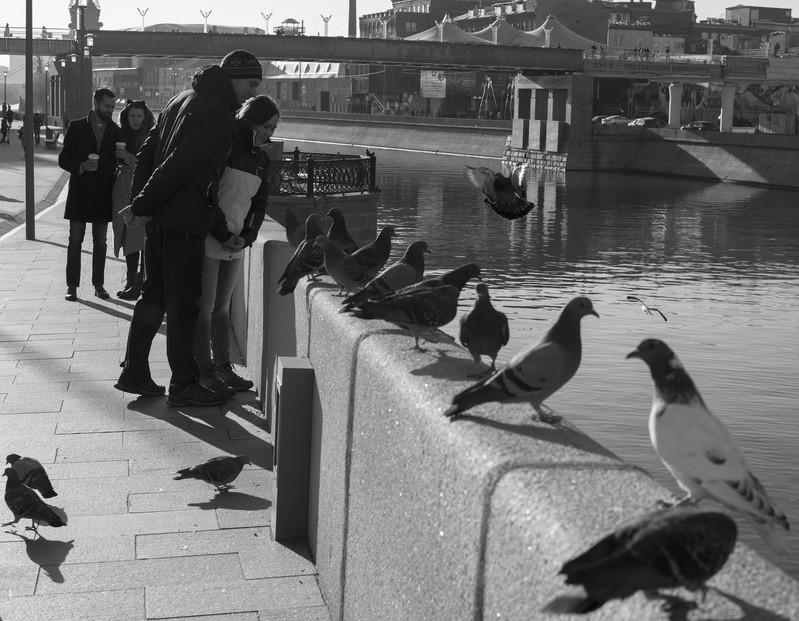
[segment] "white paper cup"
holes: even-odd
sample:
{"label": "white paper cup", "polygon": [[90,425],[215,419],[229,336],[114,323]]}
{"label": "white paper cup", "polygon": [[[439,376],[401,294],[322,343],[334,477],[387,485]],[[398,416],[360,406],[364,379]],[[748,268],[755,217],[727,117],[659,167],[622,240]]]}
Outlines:
{"label": "white paper cup", "polygon": [[99,155],[95,153],[92,153],[88,155],[88,159],[90,160],[97,161],[101,158],[100,157]]}
{"label": "white paper cup", "polygon": [[123,150],[126,146],[126,142],[116,142],[115,144],[117,148],[123,148]]}

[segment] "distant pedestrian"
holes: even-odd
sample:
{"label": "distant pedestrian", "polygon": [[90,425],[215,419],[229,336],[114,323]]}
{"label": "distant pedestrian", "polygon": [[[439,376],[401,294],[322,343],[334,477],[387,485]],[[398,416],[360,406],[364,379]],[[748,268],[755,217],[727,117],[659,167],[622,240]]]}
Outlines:
{"label": "distant pedestrian", "polygon": [[27,152],[26,151],[25,136],[25,125],[21,125],[17,131],[19,139],[23,149],[23,153]]}
{"label": "distant pedestrian", "polygon": [[40,135],[42,124],[42,119],[40,113],[36,112],[34,114],[33,121],[34,137],[35,145],[40,145]]}
{"label": "distant pedestrian", "polygon": [[154,115],[144,101],[129,101],[119,116],[123,138],[117,146],[116,155],[118,162],[116,180],[112,189],[113,206],[112,213],[113,247],[115,256],[119,256],[119,251],[123,250],[127,266],[125,287],[115,295],[121,299],[134,300],[139,298],[144,274],[143,264],[145,227],[128,228],[119,212],[131,203],[131,189],[136,161],[135,157],[154,124]]}
{"label": "distant pedestrian", "polygon": [[71,173],[64,217],[70,222],[66,269],[67,301],[76,301],[81,269],[81,248],[88,222],[92,224],[93,249],[92,254],[92,282],[97,298],[106,299],[110,296],[104,287],[104,274],[107,245],[107,229],[112,217],[112,191],[116,166],[115,143],[123,138],[119,129],[112,119],[116,98],[113,92],[104,87],[95,91],[93,98],[93,108],[85,118],[70,122],[64,137],[63,148],[58,157],[59,166]]}
{"label": "distant pedestrian", "polygon": [[0,144],[10,144],[8,136],[9,132],[9,125],[4,115],[0,119]]}
{"label": "distant pedestrian", "polygon": [[14,115],[12,110],[10,106],[7,106],[6,112],[5,113],[5,117],[7,121],[9,128],[9,130],[13,127]]}
{"label": "distant pedestrian", "polygon": [[128,225],[146,225],[145,252],[145,276],[141,297],[135,307],[130,327],[124,368],[115,387],[124,392],[146,396],[163,395],[166,389],[153,381],[148,361],[151,344],[161,325],[165,311],[169,319],[167,330],[167,356],[172,374],[167,404],[174,406],[215,406],[225,402],[229,396],[208,389],[198,382],[199,371],[194,354],[194,342],[199,306],[206,236],[213,229],[216,236],[220,227],[226,227],[224,215],[218,205],[219,181],[226,164],[233,131],[233,114],[247,98],[255,95],[262,79],[262,66],[255,56],[243,50],[236,50],[226,55],[221,64],[204,67],[193,77],[192,88],[173,97],[162,112],[137,156],[131,193],[134,198],[122,213]]}
{"label": "distant pedestrian", "polygon": [[243,260],[243,250],[254,243],[265,215],[269,186],[266,174],[268,161],[260,146],[268,143],[279,122],[278,108],[272,99],[264,94],[246,101],[236,115],[231,153],[219,185],[219,205],[225,217],[226,228],[206,237],[202,284],[202,295],[195,339],[195,356],[199,367],[200,383],[213,391],[231,394],[251,389],[254,383],[236,374],[230,360],[229,311],[233,292]]}

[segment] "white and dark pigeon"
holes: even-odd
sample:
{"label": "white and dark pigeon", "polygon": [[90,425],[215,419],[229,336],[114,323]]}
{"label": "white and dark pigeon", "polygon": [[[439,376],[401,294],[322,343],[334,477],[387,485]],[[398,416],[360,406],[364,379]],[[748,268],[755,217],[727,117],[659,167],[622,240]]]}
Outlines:
{"label": "white and dark pigeon", "polygon": [[25,485],[21,482],[18,474],[13,468],[9,467],[4,470],[3,476],[7,477],[5,492],[5,502],[14,517],[12,521],[2,524],[2,527],[16,524],[20,519],[31,519],[33,524],[25,529],[36,532],[39,525],[47,525],[55,528],[65,526],[67,522],[66,515],[61,509],[50,506],[42,500],[35,490]]}
{"label": "white and dark pigeon", "polygon": [[343,253],[347,254],[351,254],[359,248],[356,243],[352,238],[349,233],[344,216],[340,209],[336,208],[331,208],[326,215],[332,219],[332,224],[327,233],[328,238],[336,244]]}
{"label": "white and dark pigeon", "polygon": [[296,249],[305,237],[305,231],[304,227],[292,210],[288,209],[283,211],[287,241]]}
{"label": "white and dark pigeon", "polygon": [[495,213],[508,220],[514,220],[525,216],[535,207],[534,203],[527,200],[526,187],[526,175],[528,168],[528,164],[516,164],[509,177],[485,167],[477,167],[465,166],[465,173],[468,180],[482,195],[485,203],[489,205]]}
{"label": "white and dark pigeon", "polygon": [[21,457],[20,455],[11,453],[7,456],[6,461],[17,473],[22,483],[36,490],[41,494],[43,498],[51,498],[57,496],[52,484],[46,471],[39,461],[30,457]]}
{"label": "white and dark pigeon", "polygon": [[351,256],[355,259],[365,268],[369,280],[373,279],[383,268],[388,261],[391,251],[391,238],[396,235],[393,225],[386,225],[382,229],[374,241],[354,251]]}
{"label": "white and dark pigeon", "polygon": [[369,282],[370,278],[367,270],[353,255],[345,254],[330,238],[321,235],[316,238],[315,245],[323,250],[323,260],[326,273],[341,287],[337,295],[343,295],[344,291],[350,293],[358,290]]}
{"label": "white and dark pigeon", "polygon": [[381,273],[370,281],[364,288],[344,299],[342,303],[345,307],[339,312],[344,312],[368,299],[394,291],[420,282],[424,276],[425,266],[424,253],[430,252],[426,241],[415,241],[406,248],[405,252],[401,258],[389,266]]}
{"label": "white and dark pigeon", "polygon": [[582,348],[580,327],[581,319],[588,314],[599,317],[588,297],[576,297],[566,304],[556,322],[539,342],[526,348],[514,356],[510,362],[493,375],[456,395],[452,401],[453,405],[443,413],[451,419],[478,405],[490,402],[509,403],[530,402],[542,421],[552,423],[559,421],[559,417],[543,410],[543,402],[563,386],[574,376],[580,365]]}
{"label": "white and dark pigeon", "polygon": [[653,315],[656,313],[660,315],[662,319],[666,322],[668,321],[666,317],[661,310],[657,308],[648,306],[639,298],[635,296],[627,295],[627,300],[636,302],[640,304],[642,312],[648,315]]}
{"label": "white and dark pigeon", "polygon": [[197,465],[177,471],[177,476],[173,480],[195,479],[203,481],[212,485],[219,491],[226,491],[232,487],[231,483],[239,476],[245,465],[251,463],[249,457],[243,455],[235,457],[227,456],[215,457]]}
{"label": "white and dark pigeon", "polygon": [[437,277],[426,279],[413,285],[379,296],[364,301],[357,306],[349,309],[355,316],[365,319],[382,319],[409,331],[415,339],[414,349],[422,351],[419,345],[419,337],[423,334],[447,324],[454,319],[457,314],[459,295],[469,279],[480,277],[480,267],[471,262]]}
{"label": "white and dark pigeon", "polygon": [[323,265],[323,250],[315,245],[315,241],[318,236],[324,234],[322,227],[321,218],[318,214],[310,214],[305,223],[305,237],[297,248],[278,281],[279,287],[278,291],[279,295],[287,295],[295,290],[297,284],[302,277],[315,275]]}
{"label": "white and dark pigeon", "polygon": [[684,587],[692,591],[701,591],[703,601],[707,591],[705,583],[723,567],[735,547],[737,536],[737,525],[728,515],[719,511],[701,511],[692,507],[682,506],[653,512],[620,527],[596,543],[588,550],[565,563],[559,573],[565,575],[567,584],[581,585],[585,591],[585,596],[558,598],[559,612],[587,613],[598,609],[611,599],[625,599],[638,591],[653,592],[660,588]]}
{"label": "white and dark pigeon", "polygon": [[[473,377],[479,377],[496,372],[495,362],[500,349],[509,342],[509,327],[508,320],[505,314],[495,309],[491,302],[488,287],[485,283],[477,283],[475,287],[477,295],[473,308],[461,316],[459,337],[461,344],[469,350],[478,368],[478,372]],[[487,371],[479,373],[482,354],[491,357],[491,365]]]}
{"label": "white and dark pigeon", "polygon": [[789,524],[785,515],[769,498],[762,484],[755,476],[728,429],[706,406],[693,381],[673,351],[662,341],[655,339],[645,339],[626,358],[640,358],[647,364],[654,382],[654,394],[649,421],[650,438],[656,452],[682,488],[688,493],[678,503],[694,503],[704,498],[711,498],[746,518],[775,552],[781,555],[789,555],[790,551],[780,531],[789,531]]}

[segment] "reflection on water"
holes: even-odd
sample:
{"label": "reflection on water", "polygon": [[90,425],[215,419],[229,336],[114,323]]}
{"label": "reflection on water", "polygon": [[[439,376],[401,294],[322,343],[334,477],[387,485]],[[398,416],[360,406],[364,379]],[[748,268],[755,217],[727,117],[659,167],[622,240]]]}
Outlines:
{"label": "reflection on water", "polygon": [[[580,293],[590,296],[601,317],[583,319],[583,364],[573,380],[547,403],[624,459],[645,468],[674,492],[677,486],[654,453],[647,434],[652,385],[645,364],[624,358],[644,337],[662,338],[674,349],[693,378],[708,406],[727,424],[775,503],[785,511],[794,527],[789,536],[793,559],[775,559],[751,528],[740,520],[741,538],[799,579],[799,479],[798,416],[799,320],[796,295],[799,290],[799,193],[675,178],[614,174],[532,172],[527,195],[540,206],[524,219],[511,222],[498,218],[463,180],[463,164],[498,167],[498,162],[378,151],[378,175],[382,194],[379,221],[397,226],[397,249],[417,239],[426,239],[433,253],[426,256],[430,272],[441,271],[471,260],[480,264],[495,305],[510,316],[511,341],[498,360],[505,363],[514,353],[541,336],[567,300]],[[640,313],[640,306],[625,299],[630,293],[663,310],[669,321]],[[462,309],[470,307],[474,297],[472,289],[462,295]],[[456,336],[457,321],[444,329]]]}

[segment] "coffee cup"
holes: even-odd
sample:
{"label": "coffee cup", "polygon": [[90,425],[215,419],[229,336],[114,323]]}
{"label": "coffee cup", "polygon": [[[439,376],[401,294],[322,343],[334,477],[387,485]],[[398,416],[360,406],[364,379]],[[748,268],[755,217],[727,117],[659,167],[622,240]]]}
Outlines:
{"label": "coffee cup", "polygon": [[99,155],[95,153],[90,153],[92,154],[89,154],[87,159],[91,162],[91,166],[90,170],[96,170],[98,166],[99,162]]}
{"label": "coffee cup", "polygon": [[99,160],[99,155],[95,153],[90,153],[88,156],[89,161],[90,160],[97,161]]}

